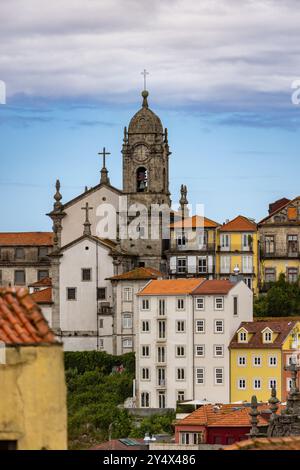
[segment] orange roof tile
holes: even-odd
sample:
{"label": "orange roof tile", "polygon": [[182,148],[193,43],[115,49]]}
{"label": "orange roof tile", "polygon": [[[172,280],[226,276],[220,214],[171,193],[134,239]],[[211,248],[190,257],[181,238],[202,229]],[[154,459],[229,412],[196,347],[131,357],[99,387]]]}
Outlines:
{"label": "orange roof tile", "polygon": [[113,276],[107,279],[112,280],[147,280],[156,279],[160,277],[163,277],[163,274],[157,270],[153,268],[149,267],[137,267],[132,270],[122,274]]}
{"label": "orange roof tile", "polygon": [[52,279],[48,277],[46,277],[42,279],[31,284],[29,284],[29,287],[37,287],[48,286],[52,286]]}
{"label": "orange roof tile", "polygon": [[53,232],[16,232],[6,233],[2,232],[0,235],[0,246],[53,246]]}
{"label": "orange roof tile", "polygon": [[[236,331],[230,343],[229,347],[237,349],[261,348],[272,349],[281,348],[281,347],[288,335],[293,329],[297,323],[297,321],[293,320],[291,316],[290,320],[282,320],[278,319],[278,321],[266,321],[244,322],[241,323],[237,331],[241,328],[245,328],[252,335],[249,339],[248,343],[238,343],[238,335]],[[279,333],[273,342],[274,343],[263,343],[263,336],[262,332],[267,327],[271,329],[275,333]]]}
{"label": "orange roof tile", "polygon": [[270,437],[250,439],[234,443],[234,444],[224,447],[223,450],[277,450],[300,450],[300,436],[289,436],[285,437]]}
{"label": "orange roof tile", "polygon": [[197,295],[201,294],[202,295],[223,294],[228,294],[228,293],[236,284],[231,282],[228,280],[206,280],[198,286],[192,293],[192,294]]}
{"label": "orange roof tile", "polygon": [[175,222],[170,225],[170,228],[215,228],[219,226],[220,224],[206,217],[195,215],[194,216],[187,218],[185,218],[183,222],[180,220]]}
{"label": "orange roof tile", "polygon": [[50,286],[49,288],[43,289],[42,289],[31,294],[32,299],[37,303],[40,304],[48,304],[52,303],[52,289]]}
{"label": "orange roof tile", "polygon": [[206,280],[202,278],[192,278],[190,279],[178,279],[156,280],[152,280],[140,291],[138,295],[180,295],[189,294],[200,284]]}
{"label": "orange roof tile", "polygon": [[24,345],[57,343],[55,337],[43,315],[40,309],[29,294],[26,288],[0,288],[0,340],[7,345]]}
{"label": "orange roof tile", "polygon": [[221,231],[232,232],[241,232],[239,231],[253,232],[257,230],[257,227],[255,223],[251,221],[246,217],[241,215],[237,216],[237,217],[225,224],[223,224],[219,230]]}

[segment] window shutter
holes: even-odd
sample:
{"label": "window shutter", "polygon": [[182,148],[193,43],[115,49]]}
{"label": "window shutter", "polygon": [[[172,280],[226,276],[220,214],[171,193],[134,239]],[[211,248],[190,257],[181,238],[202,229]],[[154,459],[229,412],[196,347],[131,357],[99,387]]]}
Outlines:
{"label": "window shutter", "polygon": [[214,256],[210,255],[208,257],[208,272],[211,273],[213,272],[213,257]]}
{"label": "window shutter", "polygon": [[177,257],[173,256],[171,257],[170,258],[170,270],[172,273],[176,273],[176,258]]}
{"label": "window shutter", "polygon": [[188,256],[188,273],[196,273],[196,256]]}

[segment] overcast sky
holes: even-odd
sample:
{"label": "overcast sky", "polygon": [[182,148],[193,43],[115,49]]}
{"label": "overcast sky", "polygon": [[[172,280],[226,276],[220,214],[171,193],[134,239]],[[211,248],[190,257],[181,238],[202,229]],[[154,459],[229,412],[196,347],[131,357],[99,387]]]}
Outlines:
{"label": "overcast sky", "polygon": [[171,186],[174,201],[178,199],[178,188],[181,183],[188,184],[191,203],[204,203],[208,216],[221,222],[241,212],[257,219],[264,217],[269,201],[284,196],[291,197],[299,194],[299,107],[291,103],[292,82],[300,77],[299,45],[300,41],[300,8],[298,0],[150,0],[53,0],[47,3],[36,0],[0,0],[0,79],[5,81],[7,89],[7,105],[0,105],[0,154],[2,169],[0,176],[0,197],[6,201],[0,222],[0,230],[34,230],[50,228],[44,213],[50,209],[53,183],[57,177],[61,177],[65,200],[77,194],[86,185],[95,185],[99,179],[99,162],[96,152],[104,145],[112,151],[110,166],[112,183],[121,186],[121,158],[122,128],[140,105],[139,94],[143,86],[141,72],[145,67],[150,73],[147,86],[150,92],[150,105],[158,113],[169,130],[172,154],[171,167]]}

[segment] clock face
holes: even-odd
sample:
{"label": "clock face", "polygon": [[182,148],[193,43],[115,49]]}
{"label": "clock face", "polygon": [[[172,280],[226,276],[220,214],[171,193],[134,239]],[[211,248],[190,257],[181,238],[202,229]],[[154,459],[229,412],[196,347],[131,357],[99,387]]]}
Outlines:
{"label": "clock face", "polygon": [[145,161],[148,157],[149,156],[149,152],[148,148],[144,145],[139,145],[135,147],[134,152],[134,158],[141,162]]}

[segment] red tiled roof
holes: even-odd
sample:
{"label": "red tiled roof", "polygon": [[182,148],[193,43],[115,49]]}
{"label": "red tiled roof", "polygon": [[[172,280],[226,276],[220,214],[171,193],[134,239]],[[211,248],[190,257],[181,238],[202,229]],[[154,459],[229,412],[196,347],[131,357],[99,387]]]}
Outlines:
{"label": "red tiled roof", "polygon": [[195,227],[204,228],[215,228],[219,226],[220,224],[206,217],[195,215],[194,216],[187,218],[184,219],[184,221],[180,220],[170,224],[170,228],[197,228]]}
{"label": "red tiled roof", "polygon": [[[222,427],[250,427],[250,415],[249,417],[250,406],[246,406],[242,404],[228,404],[216,405],[208,404],[202,406],[183,419],[177,422],[176,425],[181,426],[189,425],[193,426]],[[265,426],[268,422],[269,415],[262,413],[263,414],[258,416],[259,424]],[[269,409],[268,404],[258,404],[260,411]],[[278,411],[279,412],[282,406],[280,404]]]}
{"label": "red tiled roof", "polygon": [[53,232],[16,232],[6,233],[2,232],[0,235],[0,246],[53,246]]}
{"label": "red tiled roof", "polygon": [[42,314],[40,309],[29,294],[27,289],[23,288],[0,288],[0,340],[9,345],[24,345],[57,343],[54,334],[49,327],[47,322]]}
{"label": "red tiled roof", "polygon": [[38,304],[48,304],[52,303],[52,289],[50,286],[49,288],[43,289],[42,289],[31,294],[32,299]]}
{"label": "red tiled roof", "polygon": [[[89,450],[126,450],[130,451],[141,450],[145,450],[146,448],[145,444],[143,439],[139,438],[138,439],[134,438],[130,438],[126,439],[114,439],[110,441],[105,442],[94,447]],[[125,443],[126,441],[131,443],[130,445]],[[136,445],[132,444],[136,443]]]}
{"label": "red tiled roof", "polygon": [[202,294],[200,295],[223,294],[228,294],[228,293],[236,284],[231,282],[228,280],[205,280],[204,282],[197,287],[196,288],[192,293],[193,295],[197,295]]}
{"label": "red tiled roof", "polygon": [[201,283],[206,280],[203,278],[193,278],[189,279],[178,279],[156,280],[152,280],[137,294],[141,296],[145,295],[183,295],[192,293],[195,288]]}
{"label": "red tiled roof", "polygon": [[137,268],[122,274],[113,276],[107,279],[112,280],[147,280],[156,279],[160,277],[163,277],[163,274],[157,270],[153,268],[149,267],[137,267]]}
{"label": "red tiled roof", "polygon": [[235,443],[229,446],[225,446],[222,450],[267,450],[300,450],[300,436],[288,436],[286,437],[270,437],[250,439],[238,442]]}
{"label": "red tiled roof", "polygon": [[29,287],[37,287],[48,286],[52,286],[52,279],[48,277],[46,277],[29,285]]}
{"label": "red tiled roof", "polygon": [[[230,348],[247,349],[250,348],[271,348],[273,349],[280,348],[286,339],[288,335],[293,329],[297,323],[297,321],[291,319],[288,321],[286,320],[270,321],[242,322],[239,327],[237,331],[244,327],[251,335],[248,343],[238,343],[238,336],[237,332],[235,334],[229,345]],[[265,328],[270,328],[274,333],[278,333],[273,343],[263,343],[263,337],[262,333]]]}
{"label": "red tiled roof", "polygon": [[222,225],[219,230],[221,231],[232,232],[238,232],[243,231],[250,232],[254,232],[258,229],[255,223],[251,221],[246,217],[241,215],[240,215],[235,218],[227,223]]}

